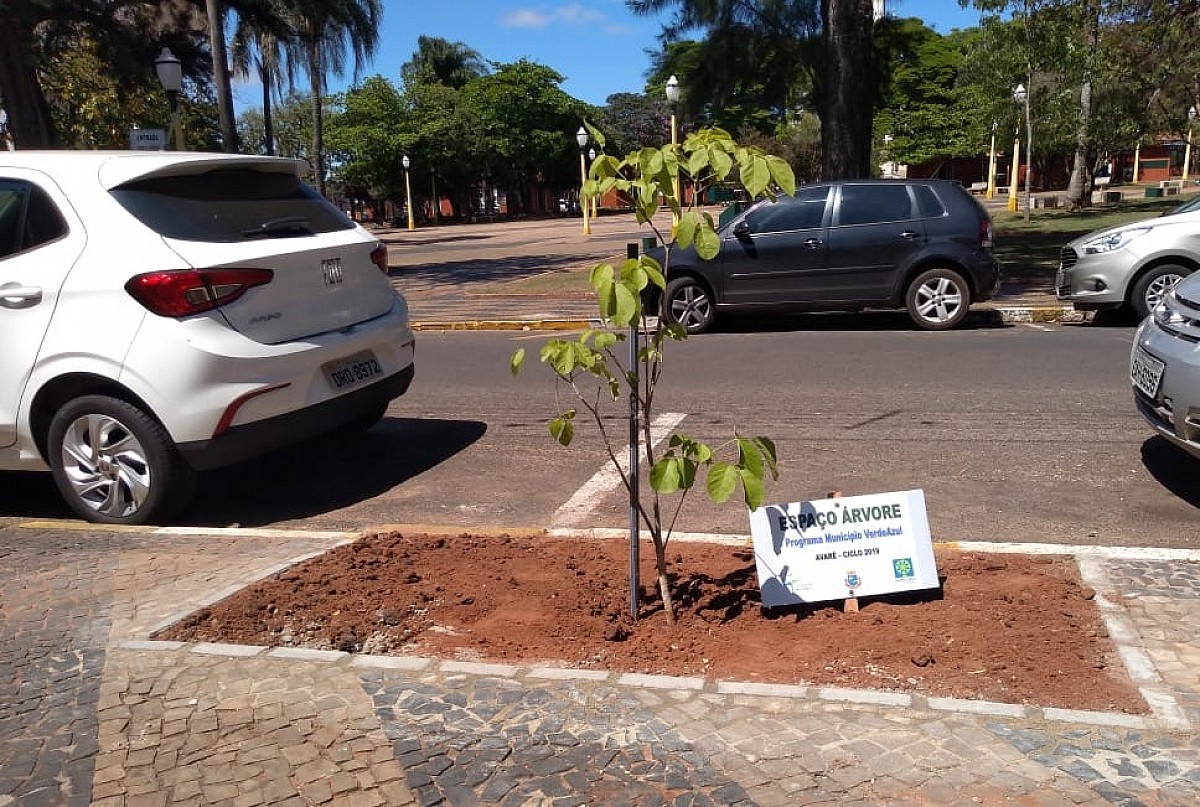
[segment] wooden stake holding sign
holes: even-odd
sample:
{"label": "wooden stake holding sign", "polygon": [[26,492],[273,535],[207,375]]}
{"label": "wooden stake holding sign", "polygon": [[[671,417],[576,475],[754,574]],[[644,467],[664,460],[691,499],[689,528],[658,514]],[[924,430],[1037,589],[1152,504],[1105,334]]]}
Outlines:
{"label": "wooden stake holding sign", "polygon": [[[860,610],[857,596],[853,596],[853,591],[850,591],[851,596],[845,599],[843,606],[844,613],[858,613]],[[830,499],[840,498],[842,495],[842,491],[832,491],[826,497]]]}

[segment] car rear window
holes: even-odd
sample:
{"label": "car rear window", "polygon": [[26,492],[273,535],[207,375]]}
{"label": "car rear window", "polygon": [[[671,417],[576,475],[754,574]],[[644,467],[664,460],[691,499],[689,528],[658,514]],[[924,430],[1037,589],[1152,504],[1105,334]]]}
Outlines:
{"label": "car rear window", "polygon": [[847,184],[842,187],[841,200],[838,212],[837,223],[841,225],[856,225],[908,220],[912,218],[912,207],[907,187],[902,184],[889,185],[879,184]]}
{"label": "car rear window", "polygon": [[345,214],[292,174],[237,168],[177,176],[155,177],[131,182],[114,189],[111,193],[123,207],[143,223],[163,236],[185,240],[216,242],[234,242],[267,237],[294,237],[349,229],[355,226]]}
{"label": "car rear window", "polygon": [[921,218],[935,218],[945,216],[947,212],[943,204],[933,189],[926,185],[916,185],[914,187]]}

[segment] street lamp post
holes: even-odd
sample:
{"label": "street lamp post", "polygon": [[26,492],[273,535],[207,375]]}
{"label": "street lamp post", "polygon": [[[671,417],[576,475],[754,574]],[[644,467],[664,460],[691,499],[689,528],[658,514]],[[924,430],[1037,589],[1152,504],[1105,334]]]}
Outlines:
{"label": "street lamp post", "polygon": [[996,137],[997,121],[993,120],[991,131],[991,137],[989,151],[989,160],[987,186],[985,196],[988,200],[994,198],[996,191],[995,175],[996,171]]}
{"label": "street lamp post", "polygon": [[[591,219],[594,221],[598,216],[598,195],[590,195],[591,211]],[[597,153],[594,147],[588,149],[588,166],[592,165],[596,159]]]}
{"label": "street lamp post", "polygon": [[[677,107],[680,96],[680,89],[678,80],[675,75],[671,75],[666,83],[665,91],[670,110],[670,131],[672,150],[678,147],[677,116]],[[673,190],[676,202],[681,207],[682,201],[679,176],[677,167],[673,182]],[[673,208],[672,215],[672,235],[674,235],[679,223],[679,215]]]}
{"label": "street lamp post", "polygon": [[1025,183],[1026,205],[1025,217],[1026,221],[1030,221],[1032,205],[1031,187],[1032,165],[1032,125],[1030,111],[1030,93],[1023,84],[1019,84],[1014,91],[1013,98],[1019,105],[1023,105],[1026,124],[1026,149],[1027,155],[1026,162]]}
{"label": "street lamp post", "polygon": [[576,139],[580,152],[581,182],[579,197],[581,212],[583,220],[583,232],[586,236],[591,234],[591,230],[583,187],[587,180],[586,153],[589,137],[586,128],[581,126],[576,134]]}
{"label": "street lamp post", "polygon": [[1196,106],[1192,105],[1187,112],[1188,122],[1187,136],[1185,143],[1185,152],[1181,179],[1185,182],[1188,180],[1192,141],[1193,124],[1197,114]]}
{"label": "street lamp post", "polygon": [[406,154],[402,159],[402,164],[404,169],[405,175],[406,205],[407,215],[407,230],[414,230],[415,226],[413,212],[409,170],[411,163],[409,158]]}
{"label": "street lamp post", "polygon": [[175,150],[184,150],[182,131],[179,121],[179,96],[182,86],[182,73],[181,62],[168,47],[164,47],[155,61],[156,72],[162,86],[168,98],[170,110],[170,130],[167,137],[169,143],[173,133],[175,140]]}

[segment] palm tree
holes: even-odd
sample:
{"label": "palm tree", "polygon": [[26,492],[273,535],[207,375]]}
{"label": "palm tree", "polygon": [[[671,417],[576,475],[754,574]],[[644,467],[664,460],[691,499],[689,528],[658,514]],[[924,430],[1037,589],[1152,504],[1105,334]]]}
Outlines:
{"label": "palm tree", "polygon": [[418,39],[418,47],[411,60],[401,67],[401,76],[405,85],[434,82],[459,90],[470,81],[487,74],[487,65],[478,52],[461,42],[451,42],[443,38],[420,35]]}
{"label": "palm tree", "polygon": [[272,112],[272,93],[282,95],[285,85],[289,89],[294,87],[295,61],[287,57],[289,43],[295,43],[295,34],[288,23],[283,0],[268,0],[263,8],[254,10],[248,9],[241,14],[231,42],[232,71],[240,77],[249,77],[253,70],[262,85],[265,152],[269,155],[275,154],[275,142]]}
{"label": "palm tree", "polygon": [[325,194],[325,177],[323,131],[323,110],[324,78],[329,71],[340,76],[344,70],[348,45],[354,57],[354,79],[358,79],[364,61],[373,54],[377,45],[381,14],[381,0],[286,0],[299,46],[303,53],[305,71],[309,76],[313,102],[312,151],[313,171],[316,189]]}

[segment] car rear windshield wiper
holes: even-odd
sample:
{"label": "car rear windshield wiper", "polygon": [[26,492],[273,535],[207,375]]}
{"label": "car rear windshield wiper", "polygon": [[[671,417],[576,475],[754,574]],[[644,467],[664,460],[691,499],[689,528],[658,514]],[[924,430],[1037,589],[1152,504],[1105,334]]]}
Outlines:
{"label": "car rear windshield wiper", "polygon": [[240,234],[248,238],[271,237],[282,237],[311,235],[312,231],[308,219],[304,217],[283,217],[266,221],[254,227],[243,229]]}

